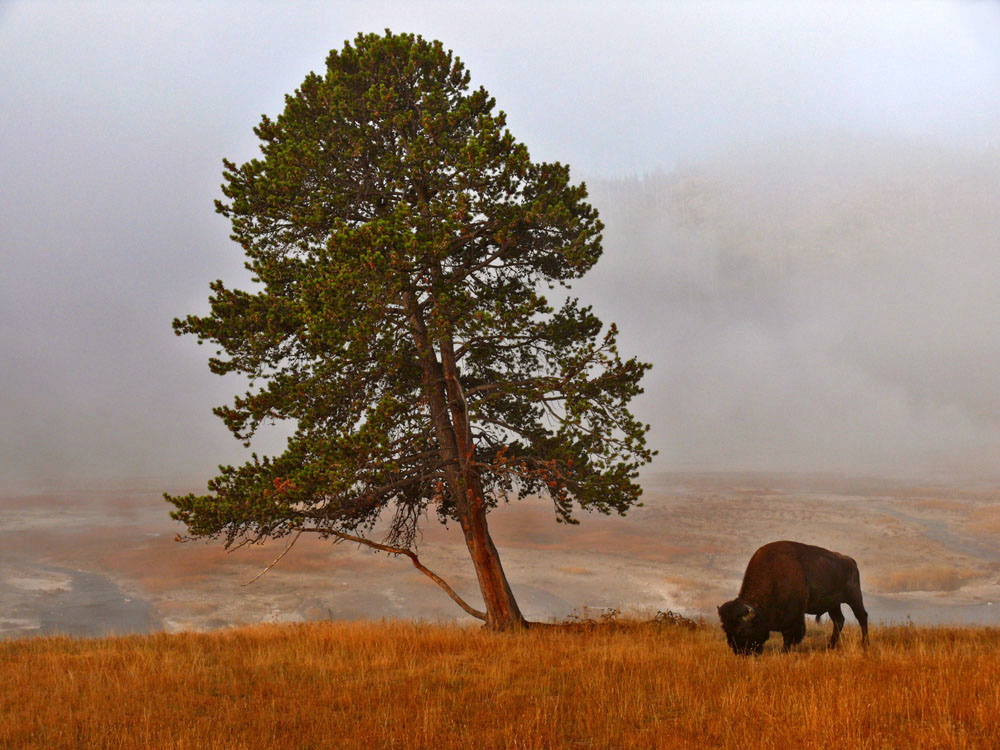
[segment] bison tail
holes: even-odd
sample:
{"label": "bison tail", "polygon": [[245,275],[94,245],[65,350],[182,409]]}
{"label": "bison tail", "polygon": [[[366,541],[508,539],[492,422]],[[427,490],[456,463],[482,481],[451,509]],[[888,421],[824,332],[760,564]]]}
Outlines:
{"label": "bison tail", "polygon": [[820,613],[815,616],[815,620],[817,624],[822,622],[822,613]]}

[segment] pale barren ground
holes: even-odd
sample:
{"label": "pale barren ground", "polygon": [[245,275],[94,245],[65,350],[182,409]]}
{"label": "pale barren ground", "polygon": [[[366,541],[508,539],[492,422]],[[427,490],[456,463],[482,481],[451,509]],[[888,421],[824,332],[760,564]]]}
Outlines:
{"label": "pale barren ground", "polygon": [[[735,596],[746,563],[755,548],[771,540],[790,539],[822,545],[853,556],[859,563],[868,611],[875,620],[1000,624],[1000,484],[937,485],[812,475],[714,474],[656,474],[644,478],[644,505],[624,518],[582,515],[579,526],[557,525],[548,506],[537,500],[500,507],[490,519],[510,579],[528,618],[544,620],[605,608],[646,611],[665,610],[714,617],[715,605]],[[167,517],[169,509],[155,486],[47,492],[10,492],[0,499],[0,638],[57,632],[86,635],[157,630],[201,630],[244,623],[392,617],[450,621],[463,614],[449,598],[403,559],[304,537],[278,565],[257,582],[242,587],[283,550],[286,540],[227,554],[218,543],[173,541],[180,528]],[[420,547],[421,560],[475,604],[475,580],[459,533],[430,519]]]}

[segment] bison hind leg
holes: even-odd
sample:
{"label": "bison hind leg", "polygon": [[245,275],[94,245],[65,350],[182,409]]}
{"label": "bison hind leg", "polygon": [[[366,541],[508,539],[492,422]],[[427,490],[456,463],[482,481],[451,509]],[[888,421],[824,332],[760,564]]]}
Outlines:
{"label": "bison hind leg", "polygon": [[828,646],[831,649],[836,648],[839,641],[839,637],[845,622],[845,617],[839,604],[829,610],[829,614],[833,623],[833,631]]}
{"label": "bison hind leg", "polygon": [[856,591],[850,592],[847,601],[859,623],[862,631],[862,646],[867,648],[868,642],[868,614],[864,607],[862,597],[859,586]]}

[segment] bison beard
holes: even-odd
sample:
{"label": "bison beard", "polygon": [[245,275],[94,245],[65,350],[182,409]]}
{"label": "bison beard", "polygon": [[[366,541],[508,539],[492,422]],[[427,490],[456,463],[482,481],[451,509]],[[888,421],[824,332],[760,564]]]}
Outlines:
{"label": "bison beard", "polygon": [[805,615],[828,613],[833,621],[833,631],[829,644],[830,649],[836,647],[845,619],[840,606],[845,603],[851,608],[862,629],[862,646],[868,646],[867,613],[864,608],[857,565],[853,559],[823,548],[790,541],[779,541],[765,545],[756,551],[748,564],[738,598],[717,608],[729,646],[739,655],[759,654],[772,631],[779,631],[783,634],[785,651],[802,641],[805,634]]}

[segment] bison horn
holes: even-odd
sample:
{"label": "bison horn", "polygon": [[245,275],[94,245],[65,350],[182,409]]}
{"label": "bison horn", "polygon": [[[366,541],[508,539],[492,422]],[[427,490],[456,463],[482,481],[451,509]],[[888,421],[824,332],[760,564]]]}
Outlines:
{"label": "bison horn", "polygon": [[754,618],[756,615],[756,610],[750,604],[746,604],[747,612],[742,618],[743,621],[747,621]]}

